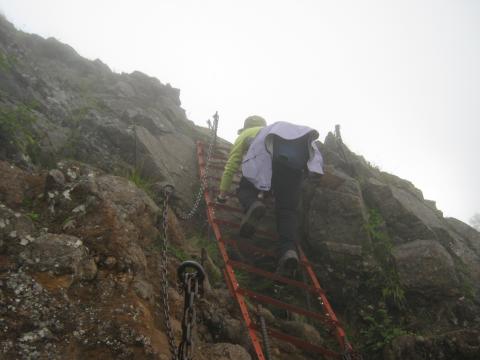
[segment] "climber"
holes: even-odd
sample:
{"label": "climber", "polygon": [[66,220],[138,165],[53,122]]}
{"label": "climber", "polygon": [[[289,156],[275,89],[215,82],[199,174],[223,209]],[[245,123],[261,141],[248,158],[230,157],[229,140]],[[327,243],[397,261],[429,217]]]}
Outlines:
{"label": "climber", "polygon": [[299,204],[301,192],[301,184],[307,173],[311,174],[317,177],[323,175],[323,158],[314,142],[319,136],[317,131],[308,127],[296,125],[285,122],[277,122],[267,127],[264,119],[258,116],[251,116],[245,120],[243,129],[239,130],[239,135],[232,148],[221,181],[217,202],[224,203],[234,175],[242,162],[242,176],[237,192],[237,196],[245,212],[240,228],[240,236],[250,237],[254,234],[256,225],[266,212],[265,206],[259,199],[263,193],[272,189],[275,200],[275,210],[277,230],[280,242],[280,257],[277,272],[285,272],[296,268],[298,264],[298,256],[295,245],[297,238],[298,224],[297,209]]}

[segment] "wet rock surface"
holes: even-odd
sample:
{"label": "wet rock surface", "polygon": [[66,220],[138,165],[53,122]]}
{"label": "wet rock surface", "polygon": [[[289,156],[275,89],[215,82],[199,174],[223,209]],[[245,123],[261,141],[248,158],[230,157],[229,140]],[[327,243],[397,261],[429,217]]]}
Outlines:
{"label": "wet rock surface", "polygon": [[[56,170],[62,173],[65,180],[61,187],[41,189],[32,194],[35,201],[26,208],[20,207],[15,211],[0,202],[0,238],[2,242],[0,257],[0,353],[2,358],[37,359],[69,359],[84,358],[107,359],[147,359],[170,358],[163,322],[163,304],[160,297],[161,271],[161,245],[157,242],[159,233],[156,226],[158,207],[149,197],[126,179],[108,175],[97,169],[75,162],[61,162]],[[208,345],[217,335],[206,326],[211,313],[200,314],[197,326],[204,332],[198,335],[199,347],[205,349],[197,359],[250,359],[248,351],[240,345],[235,345],[227,341],[247,342],[240,322],[231,315],[234,310],[226,292],[221,292],[224,304],[229,304],[223,312],[218,313],[215,297],[203,301],[212,313],[222,316],[223,334],[227,334],[222,344]],[[175,272],[180,261],[171,257],[169,268],[171,318],[177,342],[181,334],[181,321],[183,314],[183,298],[176,290]],[[177,227],[175,234],[185,241],[182,229]],[[46,179],[51,173],[35,174]]]}
{"label": "wet rock surface", "polygon": [[[190,205],[198,186],[195,140],[209,141],[208,131],[190,123],[180,105],[179,90],[139,72],[116,74],[99,60],[90,61],[79,56],[74,49],[54,39],[45,39],[17,31],[5,19],[0,20],[0,359],[169,359],[168,341],[163,323],[164,305],[161,298],[163,247],[158,215],[162,205],[164,184],[175,184],[174,207]],[[478,359],[480,339],[480,233],[456,219],[446,218],[412,183],[382,171],[351,151],[331,133],[319,145],[326,161],[326,176],[319,182],[306,180],[301,210],[301,242],[341,322],[348,325],[348,336],[366,359]],[[210,276],[203,298],[198,302],[196,342],[196,359],[251,359],[253,353],[238,309],[223,282],[221,263],[213,254],[205,255],[205,265]],[[206,237],[205,219],[201,216],[186,224],[170,212],[167,221],[169,226],[168,267],[170,310],[173,332],[178,342],[182,331],[183,299],[175,280],[176,268],[184,258],[202,259],[198,237]],[[263,315],[269,325],[287,330],[318,344],[326,341],[324,329],[301,317],[292,318],[264,308]],[[307,359],[319,357],[297,350],[292,344],[272,340],[273,359]],[[238,221],[241,215],[235,214],[231,220]]]}

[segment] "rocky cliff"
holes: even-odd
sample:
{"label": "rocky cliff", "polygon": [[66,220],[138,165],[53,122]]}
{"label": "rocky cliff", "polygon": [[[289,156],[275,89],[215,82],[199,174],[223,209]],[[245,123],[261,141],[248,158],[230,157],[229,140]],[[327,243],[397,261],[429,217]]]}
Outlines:
{"label": "rocky cliff", "polygon": [[[0,358],[13,359],[166,359],[170,358],[163,320],[164,307],[160,295],[162,252],[158,217],[162,199],[158,189],[164,183],[174,183],[177,189],[176,207],[189,207],[198,186],[194,140],[207,140],[209,130],[193,125],[180,106],[179,91],[139,72],[117,75],[99,60],[89,61],[79,56],[72,48],[60,42],[17,31],[9,22],[0,20]],[[326,161],[327,174],[320,185],[306,181],[301,212],[303,244],[335,309],[348,330],[352,343],[369,359],[478,359],[480,352],[480,233],[456,219],[446,218],[412,183],[377,169],[351,151],[331,133],[320,146]],[[169,215],[170,307],[175,335],[181,332],[182,298],[175,285],[175,267],[185,258],[200,258],[201,247],[208,250],[209,286],[198,306],[195,355],[199,359],[250,359],[249,348],[238,313],[219,274],[221,266],[207,237],[203,211],[188,224]],[[312,356],[274,342],[274,359],[308,359]],[[311,338],[320,339],[317,330],[300,319],[286,323],[270,314],[271,320],[291,327]]]}

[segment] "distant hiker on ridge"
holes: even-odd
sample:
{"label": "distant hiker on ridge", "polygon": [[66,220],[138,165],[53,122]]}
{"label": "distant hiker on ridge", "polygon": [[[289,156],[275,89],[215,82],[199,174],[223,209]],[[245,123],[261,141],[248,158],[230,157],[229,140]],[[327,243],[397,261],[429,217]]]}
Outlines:
{"label": "distant hiker on ridge", "polygon": [[302,182],[306,174],[313,173],[323,176],[323,158],[314,142],[319,136],[317,131],[309,127],[297,125],[286,122],[277,122],[267,126],[265,120],[259,116],[250,116],[245,120],[243,128],[238,131],[239,135],[232,148],[221,179],[220,190],[217,201],[221,203],[225,202],[234,174],[242,163],[242,177],[237,192],[237,196],[244,210],[245,214],[240,226],[240,235],[249,238],[253,236],[257,224],[266,212],[266,206],[258,199],[258,195],[263,191],[273,190],[275,201],[275,210],[277,230],[281,246],[279,263],[277,271],[282,272],[288,269],[295,269],[298,265],[298,256],[295,245],[297,241],[298,221],[297,211],[300,199]]}

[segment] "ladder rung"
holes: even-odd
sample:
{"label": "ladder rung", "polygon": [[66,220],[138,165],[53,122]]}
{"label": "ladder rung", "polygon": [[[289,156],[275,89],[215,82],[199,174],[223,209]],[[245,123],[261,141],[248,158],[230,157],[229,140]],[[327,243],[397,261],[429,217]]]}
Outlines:
{"label": "ladder rung", "polygon": [[[209,186],[209,191],[214,195],[218,195],[219,193],[220,192],[218,187],[214,186]],[[236,192],[232,191],[226,193],[230,197],[235,197],[237,196]]]}
{"label": "ladder rung", "polygon": [[252,253],[260,253],[266,256],[273,257],[277,257],[277,254],[273,251],[269,250],[249,244],[244,241],[238,242],[232,239],[225,239],[223,240],[226,244],[243,249]]}
{"label": "ladder rung", "polygon": [[[235,229],[239,229],[240,225],[239,223],[232,222],[227,220],[221,219],[216,218],[214,221],[219,225],[225,225]],[[257,234],[266,236],[272,239],[272,240],[276,240],[277,238],[276,234],[273,233],[268,231],[262,230],[257,229],[255,232]]]}
{"label": "ladder rung", "polygon": [[[225,163],[212,163],[212,161],[209,165],[209,169],[223,170],[221,171],[223,171],[225,167]],[[199,162],[199,165],[205,168],[206,168],[207,164],[206,162],[202,161],[203,162]],[[238,172],[237,175],[240,175],[240,172]]]}
{"label": "ladder rung", "polygon": [[[220,209],[233,212],[244,214],[244,210],[238,207],[230,206],[231,205],[222,204],[215,202],[211,201],[206,204],[210,207],[212,207],[216,209]],[[266,215],[265,213],[265,217],[267,217],[269,216],[268,212]]]}
{"label": "ladder rung", "polygon": [[221,209],[234,212],[240,213],[244,213],[245,212],[241,209],[236,207],[229,206],[229,205],[212,202],[208,202],[207,205],[215,208],[216,209]]}
{"label": "ladder rung", "polygon": [[[268,206],[274,206],[274,200],[273,196],[268,196],[262,200],[263,203]],[[209,189],[212,193],[212,194],[217,195],[220,191],[218,186],[211,185],[210,184]],[[231,191],[226,194],[230,197],[237,197],[237,193],[235,191]]]}
{"label": "ladder rung", "polygon": [[224,168],[224,165],[210,164],[209,167],[211,169],[222,170],[223,172]]}
{"label": "ladder rung", "polygon": [[[250,244],[246,243],[245,239],[239,242],[235,240],[231,239],[221,239],[226,244],[243,249],[247,251],[251,251],[253,253],[259,253],[271,257],[278,257],[278,254],[276,252],[260,247]],[[311,265],[305,257],[300,257],[299,264],[306,268],[311,267]],[[318,283],[318,288],[314,286],[317,290],[317,293],[325,293]],[[296,247],[299,247],[298,243]]]}
{"label": "ladder rung", "polygon": [[[208,209],[207,215],[216,237],[225,265],[225,271],[227,286],[239,305],[243,318],[248,329],[253,348],[258,358],[265,359],[264,355],[255,332],[259,331],[252,322],[243,297],[246,296],[258,302],[267,304],[316,319],[324,323],[331,328],[335,328],[335,334],[341,349],[352,349],[345,337],[345,333],[338,321],[329,303],[325,293],[321,288],[313,268],[300,247],[298,246],[300,262],[305,268],[312,284],[301,283],[301,287],[313,292],[318,295],[322,302],[325,315],[300,308],[261,294],[256,293],[250,290],[239,288],[232,268],[234,264],[248,270],[255,269],[256,272],[276,280],[296,285],[296,280],[282,277],[240,262],[231,262],[225,250],[225,244],[232,244],[238,248],[245,248],[252,252],[256,252],[270,256],[275,256],[274,252],[246,243],[237,242],[230,239],[223,239],[219,225],[224,225],[239,229],[240,224],[221,219],[215,219],[215,214],[212,210],[212,196],[218,192],[218,185],[221,180],[218,176],[210,176],[206,177],[209,179],[208,190],[205,191],[204,196]],[[339,354],[295,337],[285,334],[273,329],[268,329],[271,336],[280,339],[311,351],[321,353],[328,357],[340,358]],[[230,148],[217,146],[210,158],[217,162],[211,162],[209,166],[224,169],[222,162],[228,160],[228,156],[224,152],[230,152]],[[200,177],[206,176],[205,146],[201,141],[197,141],[197,155],[199,167]],[[278,236],[267,231],[258,230],[257,235],[264,234],[270,239],[266,239],[262,236],[257,236],[257,240],[275,240]],[[232,207],[227,208],[226,204],[224,209],[237,212],[240,210]],[[236,180],[231,183],[238,185],[240,181]],[[230,192],[229,196],[234,196],[234,192]]]}
{"label": "ladder rung", "polygon": [[228,160],[228,157],[221,155],[217,153],[213,153],[215,154],[212,154],[211,159],[217,160],[221,160],[226,161]]}
{"label": "ladder rung", "polygon": [[[328,357],[329,358],[338,359],[342,359],[341,354],[324,347],[319,346],[306,341],[294,336],[289,335],[279,331],[270,328],[266,328],[269,336],[288,342],[298,347],[312,352],[319,353]],[[255,331],[260,332],[261,330],[257,324],[252,323],[250,328]]]}
{"label": "ladder rung", "polygon": [[[226,162],[221,160],[219,161],[212,161],[215,160],[219,160],[214,158],[213,159],[213,155],[209,163],[211,165],[225,166]],[[207,161],[206,160],[203,160],[199,161],[199,163],[201,166],[205,166],[207,163]]]}
{"label": "ladder rung", "polygon": [[316,312],[306,310],[297,306],[285,303],[268,296],[260,294],[250,290],[242,288],[235,290],[243,295],[262,303],[269,304],[282,309],[286,310],[312,318],[316,319],[325,324],[332,327],[337,325],[337,322],[325,315],[320,314]]}
{"label": "ladder rung", "polygon": [[[220,182],[221,180],[221,178],[219,177],[213,176],[209,176],[206,178]],[[241,182],[238,180],[234,180],[233,179],[232,184],[238,185]]]}
{"label": "ladder rung", "polygon": [[[292,336],[279,331],[275,330],[271,328],[267,328],[268,335],[275,338],[288,342],[300,348],[313,352],[322,354],[328,357],[333,358],[340,359],[342,355],[338,353],[331,350],[308,342],[297,337]],[[255,331],[260,332],[261,330],[257,324],[252,323],[250,327]]]}
{"label": "ladder rung", "polygon": [[215,150],[224,151],[225,151],[229,153],[231,149],[231,148],[224,147],[220,146],[215,146]]}
{"label": "ladder rung", "polygon": [[246,271],[252,273],[283,283],[289,285],[306,290],[314,294],[317,294],[317,289],[309,285],[302,282],[298,281],[269,272],[249,265],[238,261],[230,260],[230,264],[235,267]]}

